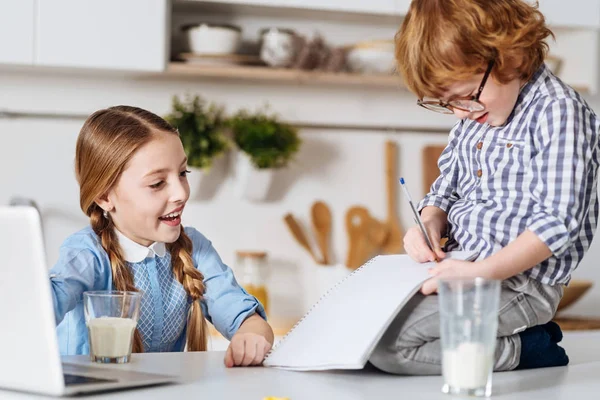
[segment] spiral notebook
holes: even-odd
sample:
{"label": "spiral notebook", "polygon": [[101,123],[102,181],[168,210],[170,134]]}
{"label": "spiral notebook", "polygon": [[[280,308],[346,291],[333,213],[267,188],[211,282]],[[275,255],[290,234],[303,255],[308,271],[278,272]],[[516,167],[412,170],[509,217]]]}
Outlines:
{"label": "spiral notebook", "polygon": [[[422,283],[430,277],[428,270],[434,263],[419,264],[406,255],[383,255],[375,257],[340,281],[325,294],[321,298],[271,351],[264,360],[263,366],[302,371],[340,369],[363,369],[374,348],[393,319],[413,295],[419,290]],[[456,251],[447,253],[447,258],[466,260],[474,260],[477,255],[471,252]]]}

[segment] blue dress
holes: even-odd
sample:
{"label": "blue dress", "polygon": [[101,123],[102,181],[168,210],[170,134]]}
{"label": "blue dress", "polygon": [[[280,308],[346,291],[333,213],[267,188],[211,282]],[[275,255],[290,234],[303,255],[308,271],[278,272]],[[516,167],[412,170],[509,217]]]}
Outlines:
{"label": "blue dress", "polygon": [[[156,243],[147,248],[132,242],[117,231],[127,264],[133,274],[135,286],[143,293],[138,326],[146,352],[160,352],[183,351],[186,341],[186,330],[187,316],[191,301],[184,288],[175,277],[172,271],[170,254],[162,243]],[[60,351],[62,355],[89,354],[89,342],[83,307],[83,292],[95,290],[113,290],[112,273],[108,256],[95,232],[89,226],[67,238],[61,247],[58,261],[50,272],[50,276]],[[232,270],[224,264],[209,240],[196,230],[188,227],[185,231],[193,243],[192,258],[195,266],[203,274],[206,290],[201,304],[204,317],[228,340],[232,337],[246,318],[256,313],[266,320],[264,308],[255,297],[251,296],[236,282]]]}

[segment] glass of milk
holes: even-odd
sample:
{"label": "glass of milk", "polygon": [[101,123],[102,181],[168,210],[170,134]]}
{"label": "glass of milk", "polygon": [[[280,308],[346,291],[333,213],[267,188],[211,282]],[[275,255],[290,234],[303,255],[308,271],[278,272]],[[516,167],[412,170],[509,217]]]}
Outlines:
{"label": "glass of milk", "polygon": [[492,392],[492,378],[498,319],[498,308],[500,292],[500,282],[481,278],[459,278],[455,279],[440,279],[438,283],[438,299],[440,311],[440,321],[442,357],[442,372],[444,383],[442,389],[444,393],[464,395],[489,397]]}
{"label": "glass of milk", "polygon": [[124,291],[89,291],[83,293],[84,301],[84,312],[89,335],[90,355],[92,361],[100,363],[126,363],[130,361],[134,333],[137,325],[140,309],[141,293]]}

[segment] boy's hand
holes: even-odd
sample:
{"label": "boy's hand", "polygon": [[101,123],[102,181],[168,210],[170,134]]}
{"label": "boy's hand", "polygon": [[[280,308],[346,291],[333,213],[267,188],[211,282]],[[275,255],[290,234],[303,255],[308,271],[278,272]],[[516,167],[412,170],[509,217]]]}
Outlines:
{"label": "boy's hand", "polygon": [[271,344],[264,336],[254,333],[249,332],[245,333],[239,332],[233,336],[226,353],[224,362],[227,367],[256,365],[260,365],[263,361],[266,354],[271,348]]}
{"label": "boy's hand", "polygon": [[426,281],[421,288],[421,293],[427,296],[438,291],[438,284],[437,280],[440,278],[471,278],[480,277],[494,279],[485,264],[481,262],[475,262],[449,259],[438,264],[429,271],[433,277]]}
{"label": "boy's hand", "polygon": [[431,223],[424,222],[425,229],[426,229],[434,247],[435,252],[430,250],[426,242],[424,235],[418,225],[411,227],[406,233],[404,237],[404,248],[408,255],[414,260],[420,263],[436,261],[436,259],[441,260],[445,258],[445,254],[441,248],[440,243],[440,238],[441,240],[439,229],[434,228]]}

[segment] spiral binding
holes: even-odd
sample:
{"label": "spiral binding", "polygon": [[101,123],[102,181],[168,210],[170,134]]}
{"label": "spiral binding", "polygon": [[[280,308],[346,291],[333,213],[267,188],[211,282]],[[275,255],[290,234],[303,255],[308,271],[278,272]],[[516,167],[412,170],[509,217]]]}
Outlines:
{"label": "spiral binding", "polygon": [[318,307],[320,303],[347,280],[361,271],[367,266],[371,264],[374,260],[378,258],[379,256],[374,257],[345,277],[329,289],[322,295],[320,297],[317,301],[304,315],[289,331],[266,355],[263,361],[267,361],[270,355],[279,348],[301,323],[310,315],[312,311]]}

